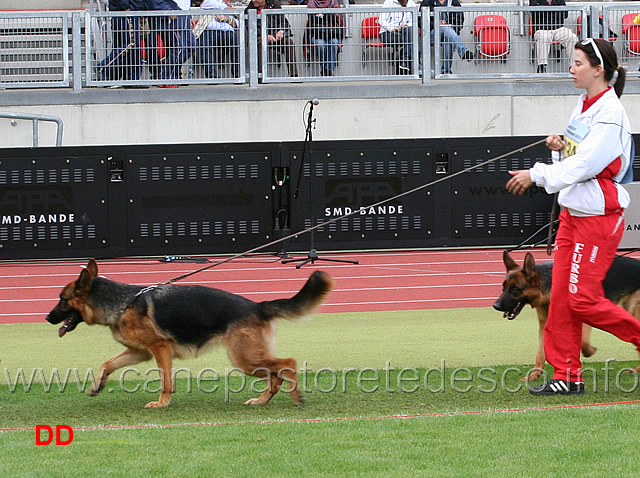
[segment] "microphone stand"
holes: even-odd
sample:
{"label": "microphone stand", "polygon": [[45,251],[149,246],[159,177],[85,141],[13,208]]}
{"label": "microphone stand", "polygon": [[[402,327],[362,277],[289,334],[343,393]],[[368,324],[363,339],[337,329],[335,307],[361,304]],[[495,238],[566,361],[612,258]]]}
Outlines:
{"label": "microphone stand", "polygon": [[[311,158],[312,151],[311,146],[313,141],[312,126],[315,126],[315,119],[313,119],[313,110],[315,105],[320,103],[315,99],[308,102],[310,106],[307,121],[305,127],[305,140],[304,140],[296,187],[293,198],[298,200],[301,180],[305,162],[306,151],[309,150],[309,157]],[[306,258],[294,259],[284,259],[281,261],[283,264],[295,262],[301,262],[296,265],[297,270],[309,262],[313,264],[316,261],[322,261],[358,264],[358,260],[348,260],[324,258],[319,257],[314,245],[314,236],[315,230],[311,230],[310,249]],[[311,217],[312,226],[315,217],[312,212]]]}

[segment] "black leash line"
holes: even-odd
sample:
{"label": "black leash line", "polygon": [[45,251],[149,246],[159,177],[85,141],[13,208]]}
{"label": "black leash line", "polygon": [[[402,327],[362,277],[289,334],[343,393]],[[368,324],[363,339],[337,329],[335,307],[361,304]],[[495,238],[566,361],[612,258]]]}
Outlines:
{"label": "black leash line", "polygon": [[289,235],[270,242],[227,258],[196,270],[169,280],[161,285],[173,283],[195,274],[223,264],[239,258],[259,251],[289,239],[294,238],[360,213],[362,209],[374,208],[400,198],[447,180],[449,180],[460,175],[479,168],[517,153],[524,151],[541,143],[545,142],[546,138],[517,149],[516,149],[457,172],[438,179],[378,202],[355,210],[351,212]]}
{"label": "black leash line", "polygon": [[504,158],[523,151],[542,143],[546,140],[546,138],[509,152],[508,152],[452,174],[443,177],[386,199],[359,209],[308,228],[243,252],[182,275],[176,277],[165,282],[143,288],[129,301],[121,307],[121,314],[140,296],[156,288],[164,285],[168,285],[198,273],[259,251],[280,243],[286,240],[297,237],[346,218],[360,213],[362,209],[374,208],[381,205],[413,193],[481,167],[500,160]]}
{"label": "black leash line", "polygon": [[547,239],[546,252],[548,256],[551,256],[553,251],[553,238],[554,234],[553,227],[554,226],[557,213],[558,203],[557,204],[558,195],[557,191],[553,196],[552,209],[551,209],[549,226]]}
{"label": "black leash line", "polygon": [[176,277],[158,285],[167,285],[209,269],[262,250],[290,239],[297,237],[346,218],[360,213],[364,209],[374,208],[389,202],[416,192],[439,183],[453,178],[473,170],[497,161],[514,154],[519,153],[545,142],[546,138],[503,154],[457,172],[443,177],[373,204],[359,208],[351,212],[286,236],[251,249],[231,256],[227,258],[190,272]]}

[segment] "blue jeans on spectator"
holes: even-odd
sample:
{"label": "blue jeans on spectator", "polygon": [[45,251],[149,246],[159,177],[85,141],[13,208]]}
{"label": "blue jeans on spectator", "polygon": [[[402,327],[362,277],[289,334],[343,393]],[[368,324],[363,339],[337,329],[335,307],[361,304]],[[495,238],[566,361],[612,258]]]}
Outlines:
{"label": "blue jeans on spectator", "polygon": [[[440,26],[440,40],[442,48],[442,64],[441,73],[446,74],[452,74],[451,70],[453,57],[454,48],[458,53],[461,59],[468,49],[454,29],[449,26]],[[434,44],[435,30],[431,30],[431,44]]]}
{"label": "blue jeans on spectator", "polygon": [[312,37],[311,42],[315,48],[317,57],[321,64],[322,73],[329,72],[327,73],[332,74],[336,68],[337,58],[340,46],[340,40],[336,38],[332,38],[328,40]]}
{"label": "blue jeans on spectator", "polygon": [[231,72],[233,77],[238,77],[239,73],[238,53],[239,47],[237,32],[233,31],[211,30],[204,30],[199,39],[201,49],[199,54],[202,65],[203,63],[204,73],[207,78],[219,78],[219,74],[216,66],[217,60],[226,60],[231,66]]}
{"label": "blue jeans on spectator", "polygon": [[380,34],[380,38],[385,45],[394,49],[400,57],[400,67],[406,69],[410,69],[412,60],[412,41],[413,37],[412,32],[412,27],[406,27],[393,32],[383,31]]}

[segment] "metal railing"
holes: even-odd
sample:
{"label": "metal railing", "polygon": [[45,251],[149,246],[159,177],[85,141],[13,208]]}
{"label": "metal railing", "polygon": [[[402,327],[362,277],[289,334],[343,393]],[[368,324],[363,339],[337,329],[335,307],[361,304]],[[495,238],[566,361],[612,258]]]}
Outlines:
{"label": "metal railing", "polygon": [[62,146],[63,126],[63,122],[61,118],[55,116],[34,114],[4,112],[0,112],[0,118],[11,119],[11,124],[15,126],[17,124],[16,120],[27,120],[32,122],[32,147],[39,147],[39,122],[41,121],[52,122],[56,124],[56,146]]}
{"label": "metal railing", "polygon": [[69,28],[71,16],[65,12],[56,12],[18,13],[0,13],[0,85],[5,87],[16,85],[23,87],[67,87],[71,85],[69,50]]}
{"label": "metal railing", "polygon": [[[591,32],[598,32],[612,43],[631,76],[640,76],[640,24],[631,23],[640,10],[628,2],[608,5],[572,3],[565,7],[531,7],[497,4],[464,5],[458,8],[418,9],[392,9],[370,6],[312,10],[302,6],[256,12],[230,8],[223,11],[197,9],[166,12],[106,12],[102,11],[70,12],[22,12],[0,13],[0,88],[85,87],[128,87],[171,86],[184,84],[267,83],[332,81],[430,80],[505,78],[567,78],[575,39],[585,38]],[[378,19],[388,14],[405,14],[411,25],[402,36],[386,34]],[[567,16],[561,22],[565,35],[550,42],[542,30],[557,21],[552,17],[558,13]],[[287,36],[271,42],[269,23],[284,18],[288,27]],[[334,34],[316,23],[320,19],[336,18]],[[463,19],[463,24],[446,22],[457,16]]]}

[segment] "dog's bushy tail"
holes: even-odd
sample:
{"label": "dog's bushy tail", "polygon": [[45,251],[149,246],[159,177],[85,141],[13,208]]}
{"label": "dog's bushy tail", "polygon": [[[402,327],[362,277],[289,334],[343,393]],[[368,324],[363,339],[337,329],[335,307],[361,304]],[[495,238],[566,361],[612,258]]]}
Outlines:
{"label": "dog's bushy tail", "polygon": [[333,279],[327,274],[321,271],[315,271],[311,275],[301,290],[294,296],[288,299],[279,299],[260,303],[261,313],[263,319],[268,320],[276,318],[295,319],[312,313],[316,308],[322,304],[333,287],[334,283]]}

